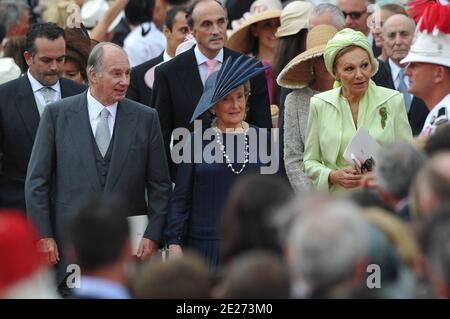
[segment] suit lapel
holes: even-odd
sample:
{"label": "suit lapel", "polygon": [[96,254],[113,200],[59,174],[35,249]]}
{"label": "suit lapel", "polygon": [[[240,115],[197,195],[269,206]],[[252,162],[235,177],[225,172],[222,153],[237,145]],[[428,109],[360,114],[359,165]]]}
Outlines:
{"label": "suit lapel", "polygon": [[387,60],[383,63],[387,72],[388,78],[387,80],[389,84],[390,88],[396,90],[396,88],[393,80],[392,73],[388,60]]}
{"label": "suit lapel", "polygon": [[191,103],[185,105],[193,105],[192,112],[193,112],[202,94],[203,90],[203,85],[198,69],[197,61],[195,57],[194,48],[193,48],[187,51],[185,56],[179,61],[179,65],[177,68],[178,72],[177,72],[181,83],[185,89],[186,97],[190,99]]}
{"label": "suit lapel", "polygon": [[79,94],[79,91],[74,87],[74,83],[71,81],[61,77],[59,81],[60,82],[61,94],[61,99],[78,94]]}
{"label": "suit lapel", "polygon": [[[178,61],[177,71],[179,78],[180,82],[185,90],[185,95],[191,102],[184,105],[191,105],[191,114],[193,113],[201,96],[203,92],[203,85],[198,69],[197,61],[195,56],[194,47],[187,51],[184,57]],[[224,47],[224,61],[230,56],[238,55],[237,53]]]}
{"label": "suit lapel", "polygon": [[92,129],[89,121],[89,117],[87,105],[87,92],[86,92],[79,96],[79,103],[70,109],[73,113],[69,115],[72,117],[67,121],[68,125],[67,129],[70,133],[71,131],[73,147],[78,150],[77,154],[79,155],[83,166],[94,190],[101,191],[100,183],[99,183],[92,141]]}
{"label": "suit lapel", "polygon": [[131,144],[135,135],[137,124],[137,116],[127,105],[126,101],[122,100],[118,105],[116,118],[114,128],[113,150],[112,151],[111,161],[105,186],[105,192],[111,191],[116,183],[118,178],[122,172],[129,150]]}
{"label": "suit lapel", "polygon": [[19,89],[18,94],[18,99],[17,108],[24,122],[32,141],[34,141],[36,134],[40,118],[34,95],[29,81],[27,75],[24,75],[21,79],[18,86]]}

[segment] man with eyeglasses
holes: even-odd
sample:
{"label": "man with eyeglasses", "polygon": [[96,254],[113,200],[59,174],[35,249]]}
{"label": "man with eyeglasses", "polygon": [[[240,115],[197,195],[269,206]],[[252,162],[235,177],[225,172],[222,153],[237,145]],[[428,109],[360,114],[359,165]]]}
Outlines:
{"label": "man with eyeglasses", "polygon": [[[435,132],[437,125],[450,122],[450,34],[445,26],[450,25],[450,5],[443,5],[433,2],[428,5],[434,6],[433,10],[424,10],[425,14],[421,18],[415,40],[407,57],[400,62],[407,65],[405,75],[409,77],[409,92],[423,99],[430,112],[425,121],[421,135],[426,138]],[[441,19],[436,19],[437,15]]]}
{"label": "man with eyeglasses", "polygon": [[343,13],[345,20],[345,27],[353,29],[361,32],[367,36],[369,42],[372,46],[373,51],[375,56],[379,56],[381,53],[381,49],[376,46],[373,36],[368,25],[367,20],[369,16],[368,9],[369,0],[338,0],[337,5]]}
{"label": "man with eyeglasses", "polygon": [[359,31],[366,35],[369,35],[369,28],[367,24],[368,13],[367,12],[367,4],[365,0],[338,0],[337,4],[343,13],[345,20],[345,26],[354,30]]}

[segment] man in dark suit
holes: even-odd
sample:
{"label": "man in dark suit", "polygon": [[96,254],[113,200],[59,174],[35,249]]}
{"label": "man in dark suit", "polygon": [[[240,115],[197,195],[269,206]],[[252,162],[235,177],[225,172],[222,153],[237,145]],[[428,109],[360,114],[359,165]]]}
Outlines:
{"label": "man in dark suit", "polygon": [[[25,211],[24,187],[27,168],[40,118],[40,115],[48,102],[53,102],[62,98],[78,94],[85,90],[85,87],[67,79],[60,78],[63,70],[65,51],[65,41],[64,30],[51,23],[40,23],[31,26],[27,34],[27,45],[25,56],[29,69],[24,76],[0,86],[0,207],[8,207],[20,209]],[[49,97],[43,95],[47,89],[51,92]]]}
{"label": "man in dark suit", "polygon": [[399,62],[406,57],[411,47],[415,28],[415,24],[413,20],[408,17],[401,14],[397,14],[388,18],[385,22],[383,26],[382,32],[384,40],[384,46],[389,58],[384,62],[380,62],[378,73],[372,78],[377,85],[397,90],[403,94],[409,122],[414,136],[420,134],[427,116],[429,112],[423,100],[414,96],[407,92],[409,82],[407,77],[404,74],[404,66]]}
{"label": "man in dark suit", "polygon": [[[169,147],[173,130],[180,127],[193,129],[190,120],[194,110],[203,92],[204,83],[208,75],[219,69],[228,57],[236,57],[241,54],[223,47],[226,37],[226,29],[227,19],[225,11],[220,2],[213,0],[202,0],[193,2],[188,17],[188,23],[197,42],[195,47],[177,56],[169,62],[162,64],[155,69],[155,79],[151,105],[157,109],[161,124],[167,154],[170,159],[170,151]],[[246,121],[259,127],[268,128],[272,126],[267,85],[264,75],[262,74],[251,80],[251,93],[249,99],[249,108]],[[175,165],[171,165],[171,171],[172,179],[175,179],[176,169]],[[208,125],[208,119],[203,115],[203,126]]]}
{"label": "man in dark suit", "polygon": [[355,29],[353,30],[359,31],[366,35],[371,46],[375,57],[378,57],[381,53],[382,49],[376,46],[375,41],[371,32],[370,31],[367,21],[369,17],[368,7],[367,6],[368,2],[365,0],[338,0],[337,5],[342,12],[344,16],[345,22],[345,27]]}
{"label": "man in dark suit", "polygon": [[150,105],[151,100],[152,88],[151,78],[154,78],[148,72],[157,65],[163,62],[167,62],[175,56],[176,50],[179,44],[183,42],[186,36],[189,32],[189,28],[187,24],[187,11],[184,7],[176,6],[169,10],[166,15],[163,30],[164,35],[167,41],[166,50],[164,51],[157,57],[132,68],[130,76],[130,85],[127,93],[127,97],[133,100],[146,105]]}
{"label": "man in dark suit", "polygon": [[72,212],[86,197],[102,194],[118,194],[126,200],[128,215],[137,215],[148,214],[148,225],[138,248],[137,257],[142,259],[155,253],[162,238],[171,186],[160,127],[156,111],[139,103],[124,98],[129,84],[129,61],[123,49],[113,43],[103,42],[92,49],[87,65],[90,88],[85,92],[49,105],[44,113],[37,132],[35,144],[32,152],[25,185],[25,193],[28,216],[38,229],[42,238],[39,243],[40,249],[47,254],[47,261],[52,264],[58,263],[58,278],[60,282],[64,278],[66,262],[63,237],[66,223]]}

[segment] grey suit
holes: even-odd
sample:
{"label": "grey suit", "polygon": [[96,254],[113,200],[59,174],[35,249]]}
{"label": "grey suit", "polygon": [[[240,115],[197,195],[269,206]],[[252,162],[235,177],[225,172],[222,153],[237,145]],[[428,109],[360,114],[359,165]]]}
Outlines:
{"label": "grey suit", "polygon": [[[25,187],[27,210],[30,219],[37,227],[42,237],[54,237],[62,255],[64,247],[64,227],[74,208],[89,196],[94,196],[103,193],[121,195],[127,202],[130,215],[148,213],[150,222],[143,237],[161,242],[166,220],[166,210],[171,191],[171,186],[161,131],[156,111],[126,98],[118,103],[113,136],[111,159],[104,189],[100,186],[95,157],[95,143],[89,121],[87,106],[86,92],[49,105],[43,115],[39,126],[28,169]],[[58,275],[59,280],[64,279],[65,263],[64,254],[61,259]]]}

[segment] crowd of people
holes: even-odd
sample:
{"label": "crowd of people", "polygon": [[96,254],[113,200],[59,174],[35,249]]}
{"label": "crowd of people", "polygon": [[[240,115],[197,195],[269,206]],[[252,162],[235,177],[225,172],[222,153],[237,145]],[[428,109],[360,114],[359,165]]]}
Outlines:
{"label": "crowd of people", "polygon": [[379,0],[295,1],[265,0],[58,0],[22,1],[0,0],[0,298],[146,299],[286,298],[450,298],[450,4],[445,0]]}

